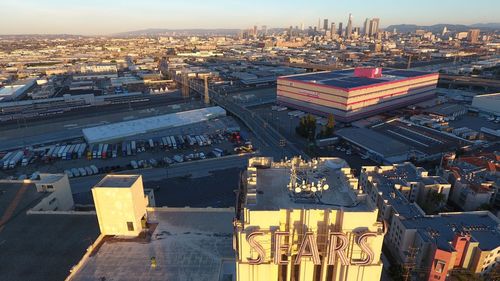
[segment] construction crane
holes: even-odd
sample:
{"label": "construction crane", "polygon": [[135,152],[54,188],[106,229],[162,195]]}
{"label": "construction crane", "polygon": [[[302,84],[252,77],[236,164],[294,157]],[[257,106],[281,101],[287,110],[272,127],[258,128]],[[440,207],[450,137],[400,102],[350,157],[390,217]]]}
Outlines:
{"label": "construction crane", "polygon": [[411,67],[412,58],[413,54],[408,54],[408,58],[407,69],[410,69]]}
{"label": "construction crane", "polygon": [[204,102],[206,105],[210,104],[209,92],[208,81],[208,77],[206,74],[204,77]]}
{"label": "construction crane", "polygon": [[183,70],[182,73],[182,97],[186,99],[189,98],[190,93],[190,89],[189,82],[188,74],[187,72]]}

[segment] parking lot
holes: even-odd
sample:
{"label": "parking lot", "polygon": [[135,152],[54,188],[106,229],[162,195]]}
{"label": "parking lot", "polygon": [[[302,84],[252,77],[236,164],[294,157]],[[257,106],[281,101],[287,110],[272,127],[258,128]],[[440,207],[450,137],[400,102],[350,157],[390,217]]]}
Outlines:
{"label": "parking lot", "polygon": [[262,104],[275,103],[277,95],[276,92],[276,87],[269,88],[265,88],[242,91],[235,92],[230,94],[234,102],[244,107],[257,106]]}
{"label": "parking lot", "polygon": [[65,172],[71,177],[77,177],[123,170],[152,167],[162,167],[181,162],[242,153],[251,152],[255,149],[252,142],[253,136],[245,130],[241,130],[239,124],[230,116],[181,127],[132,137],[117,143],[106,143],[89,145],[79,140],[35,148],[31,150],[19,150],[24,158],[29,157],[26,165],[21,165],[21,160],[14,166],[0,171],[0,178],[27,178],[36,172],[60,173]]}

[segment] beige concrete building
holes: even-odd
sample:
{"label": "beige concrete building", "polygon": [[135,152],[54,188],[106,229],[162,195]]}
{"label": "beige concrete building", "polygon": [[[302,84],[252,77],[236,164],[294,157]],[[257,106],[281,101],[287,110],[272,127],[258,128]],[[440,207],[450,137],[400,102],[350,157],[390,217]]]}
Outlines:
{"label": "beige concrete building", "polygon": [[40,179],[35,181],[34,181],[37,192],[45,192],[50,194],[45,197],[36,205],[30,211],[67,211],[72,210],[74,206],[74,202],[72,193],[68,177],[66,174],[43,174],[43,173],[39,175]]}
{"label": "beige concrete building", "polygon": [[144,230],[147,217],[146,208],[148,204],[148,196],[144,194],[141,175],[108,175],[92,188],[92,192],[100,228],[102,235],[136,236]]}
{"label": "beige concrete building", "polygon": [[379,280],[382,268],[381,250],[384,234],[384,226],[377,219],[378,210],[358,187],[358,182],[345,161],[338,158],[321,158],[308,163],[296,158],[288,162],[274,163],[271,158],[252,158],[246,173],[244,193],[240,198],[235,223],[235,248],[237,256],[236,276],[239,281],[278,280],[319,281],[324,280]]}
{"label": "beige concrete building", "polygon": [[148,208],[148,195],[144,195],[141,175],[108,175],[92,189],[101,234],[81,260],[73,269],[67,280],[97,280],[103,277],[110,280],[164,280],[251,281],[266,280],[327,281],[364,281],[380,280],[382,269],[381,250],[386,228],[377,218],[378,210],[358,186],[358,181],[345,161],[338,158],[321,158],[306,162],[298,158],[283,162],[273,162],[273,158],[260,157],[250,159],[247,171],[242,177],[237,202],[237,208]]}

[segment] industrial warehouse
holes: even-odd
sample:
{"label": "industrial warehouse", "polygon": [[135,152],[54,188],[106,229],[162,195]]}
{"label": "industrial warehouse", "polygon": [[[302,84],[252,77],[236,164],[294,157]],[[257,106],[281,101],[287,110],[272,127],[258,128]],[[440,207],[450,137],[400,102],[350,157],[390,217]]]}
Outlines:
{"label": "industrial warehouse", "polygon": [[383,70],[379,68],[358,68],[347,70],[293,75],[278,77],[277,100],[280,104],[315,114],[326,116],[333,114],[338,121],[349,122],[381,113],[389,110],[403,107],[421,101],[432,98],[435,94],[439,74],[416,71],[397,70],[393,69]]}
{"label": "industrial warehouse", "polygon": [[170,128],[178,127],[205,121],[227,115],[226,112],[223,108],[216,106],[217,107],[212,107],[193,110],[169,114],[134,120],[87,128],[82,130],[86,141],[90,144],[101,142],[114,141],[121,140],[127,137]]}

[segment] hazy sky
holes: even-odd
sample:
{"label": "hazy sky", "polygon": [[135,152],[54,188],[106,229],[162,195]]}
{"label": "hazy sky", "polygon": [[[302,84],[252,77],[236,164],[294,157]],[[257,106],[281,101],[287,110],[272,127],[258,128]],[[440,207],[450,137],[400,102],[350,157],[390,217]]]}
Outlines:
{"label": "hazy sky", "polygon": [[349,13],[353,14],[355,26],[361,26],[366,17],[380,17],[382,27],[392,24],[406,23],[424,25],[442,23],[470,24],[488,22],[500,22],[500,0],[322,0],[160,0],[0,0],[0,34],[55,33],[84,34],[82,35],[105,34],[149,28],[245,28],[255,25],[273,27],[300,26],[303,21],[304,26],[317,25],[318,17],[322,19],[326,18],[335,22],[346,22]]}

